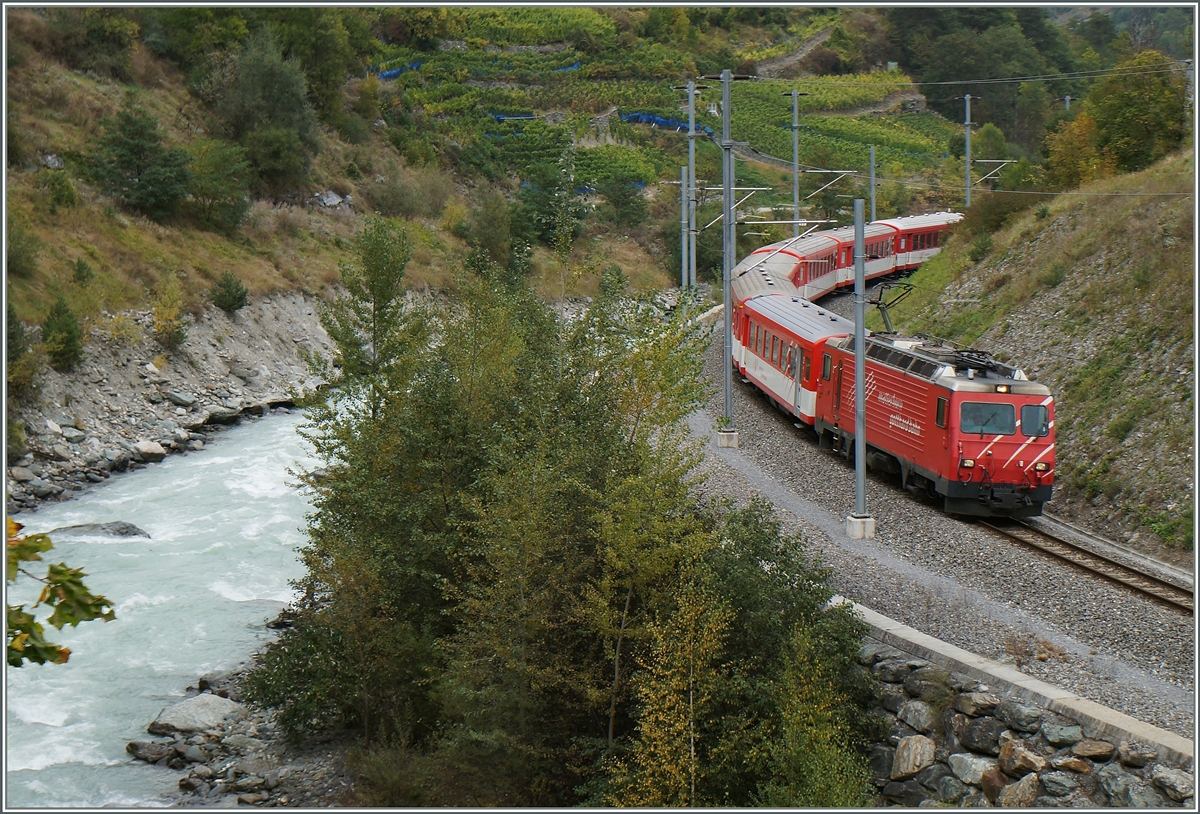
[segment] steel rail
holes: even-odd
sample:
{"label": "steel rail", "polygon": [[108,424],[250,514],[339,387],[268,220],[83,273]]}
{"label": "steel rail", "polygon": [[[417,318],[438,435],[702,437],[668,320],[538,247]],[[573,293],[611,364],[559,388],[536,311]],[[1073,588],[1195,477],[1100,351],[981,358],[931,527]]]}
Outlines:
{"label": "steel rail", "polygon": [[980,521],[980,525],[987,527],[999,534],[1051,555],[1056,558],[1166,603],[1189,614],[1194,614],[1194,595],[1192,589],[1182,587],[1069,541],[1023,524],[1001,526],[989,521]]}

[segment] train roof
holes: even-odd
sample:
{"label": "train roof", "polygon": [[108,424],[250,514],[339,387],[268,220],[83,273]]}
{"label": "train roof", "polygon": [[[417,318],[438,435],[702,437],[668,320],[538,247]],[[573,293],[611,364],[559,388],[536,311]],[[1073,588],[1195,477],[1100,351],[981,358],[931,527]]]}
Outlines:
{"label": "train roof", "polygon": [[[1009,384],[1013,393],[1029,395],[1051,395],[1050,390],[1044,385],[1030,381],[1022,369],[1000,362],[985,351],[957,349],[936,341],[918,337],[902,337],[886,334],[873,334],[866,338],[866,357],[884,364],[904,370],[911,375],[926,379],[952,390],[970,392],[995,392],[996,384]],[[853,349],[853,336],[848,336],[835,344],[848,352]]]}
{"label": "train roof", "polygon": [[830,336],[854,332],[854,322],[838,315],[804,299],[782,294],[755,297],[744,304],[747,309],[759,313],[800,337],[810,341],[818,341]]}
{"label": "train roof", "polygon": [[919,215],[907,216],[874,221],[873,223],[885,224],[903,230],[908,230],[956,223],[962,220],[963,214],[951,212],[938,212]]}

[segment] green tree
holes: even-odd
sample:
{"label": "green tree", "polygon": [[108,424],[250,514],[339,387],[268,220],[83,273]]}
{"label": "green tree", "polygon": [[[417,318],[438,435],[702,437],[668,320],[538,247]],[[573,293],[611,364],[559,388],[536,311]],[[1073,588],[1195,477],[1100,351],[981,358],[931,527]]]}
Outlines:
{"label": "green tree", "polygon": [[217,140],[204,139],[188,144],[187,151],[191,157],[188,190],[193,208],[205,224],[226,231],[233,229],[244,220],[250,205],[248,200],[250,169],[244,148]]}
{"label": "green tree", "polygon": [[188,70],[201,65],[212,54],[226,51],[239,45],[250,34],[243,8],[235,7],[170,7],[148,11],[144,44],[154,52],[173,60]]}
{"label": "green tree", "polygon": [[1113,155],[1118,169],[1128,172],[1143,169],[1177,148],[1187,132],[1186,103],[1186,82],[1182,71],[1154,71],[1169,61],[1160,52],[1147,50],[1117,66],[1125,72],[1101,78],[1089,94],[1086,105],[1097,126],[1097,146]]}
{"label": "green tree", "polygon": [[343,21],[345,15],[357,13],[352,9],[307,7],[274,10],[270,17],[274,30],[279,33],[281,50],[297,60],[305,76],[309,97],[320,119],[328,124],[337,125],[345,116],[342,87],[349,72],[356,68],[356,55],[351,44],[350,35]]}
{"label": "green tree", "polygon": [[10,214],[8,221],[6,248],[6,269],[9,274],[15,277],[32,278],[38,269],[43,244],[40,238],[28,230],[26,226]]}
{"label": "green tree", "polygon": [[250,186],[255,194],[261,196],[279,195],[294,191],[307,182],[311,162],[303,144],[296,132],[285,127],[267,126],[248,132],[243,139],[246,157],[255,174]]}
{"label": "green tree", "polygon": [[342,283],[347,294],[322,307],[320,319],[335,346],[334,363],[340,367],[350,392],[365,396],[372,419],[378,419],[393,367],[401,363],[404,353],[419,334],[413,314],[407,309],[404,297],[404,271],[413,253],[407,232],[379,218],[368,222],[356,240],[355,260],[340,265]]}
{"label": "green tree", "polygon": [[210,290],[210,299],[215,306],[230,314],[246,306],[248,299],[248,291],[237,276],[232,271],[226,270]]}
{"label": "green tree", "polygon": [[972,140],[972,159],[1000,160],[1008,158],[1008,146],[1003,133],[997,126],[989,122],[982,127]]}
{"label": "green tree", "polygon": [[80,327],[77,319],[70,309],[64,298],[60,296],[51,308],[41,326],[42,334],[42,343],[46,350],[51,365],[55,370],[66,371],[71,369],[83,359],[84,354]]}
{"label": "green tree", "polygon": [[[6,582],[11,585],[22,574],[42,583],[44,587],[33,608],[43,605],[54,610],[45,621],[60,631],[64,625],[76,626],[81,622],[97,619],[109,622],[115,618],[111,602],[103,596],[92,594],[81,580],[86,574],[63,563],[49,565],[45,577],[40,577],[26,570],[26,564],[43,561],[41,555],[54,547],[46,534],[20,536],[22,525],[7,517],[7,561]],[[67,662],[71,653],[70,649],[50,642],[45,638],[43,625],[34,614],[25,610],[24,604],[6,606],[7,665],[20,668],[25,662],[62,664]]]}
{"label": "green tree", "polygon": [[190,176],[187,167],[190,158],[184,150],[177,148],[168,149],[163,144],[163,136],[157,120],[148,112],[134,105],[131,98],[116,117],[104,120],[106,130],[92,156],[93,173],[105,193],[116,197],[123,205],[157,220],[173,214],[186,194]]}

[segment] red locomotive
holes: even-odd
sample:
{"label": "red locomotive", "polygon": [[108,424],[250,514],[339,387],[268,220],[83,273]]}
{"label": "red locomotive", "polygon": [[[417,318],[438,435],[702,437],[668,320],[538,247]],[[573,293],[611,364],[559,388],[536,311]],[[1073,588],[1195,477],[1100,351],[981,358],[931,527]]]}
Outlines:
{"label": "red locomotive", "polygon": [[[904,487],[942,498],[947,512],[972,515],[1022,517],[1039,515],[1052,493],[1054,465],[1054,402],[1047,387],[1029,380],[1021,370],[1001,363],[982,352],[958,350],[922,339],[877,333],[866,340],[865,381],[868,466],[900,475]],[[855,425],[853,323],[810,301],[837,288],[853,285],[853,228],[842,228],[782,241],[756,250],[734,269],[731,282],[734,298],[732,362],[744,379],[762,390],[777,407],[815,428],[823,446],[851,455]],[[962,217],[951,212],[874,222],[864,229],[868,278],[915,267],[940,249],[942,234]]]}

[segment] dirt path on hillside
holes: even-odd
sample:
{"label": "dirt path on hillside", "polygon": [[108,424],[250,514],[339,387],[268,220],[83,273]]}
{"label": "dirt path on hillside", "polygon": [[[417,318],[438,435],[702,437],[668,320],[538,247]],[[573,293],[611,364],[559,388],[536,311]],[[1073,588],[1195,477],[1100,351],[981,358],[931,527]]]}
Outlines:
{"label": "dirt path on hillside", "polygon": [[775,77],[781,72],[797,64],[815,48],[828,40],[832,32],[832,28],[827,28],[808,38],[794,51],[784,55],[763,60],[757,63],[757,75],[768,77]]}

